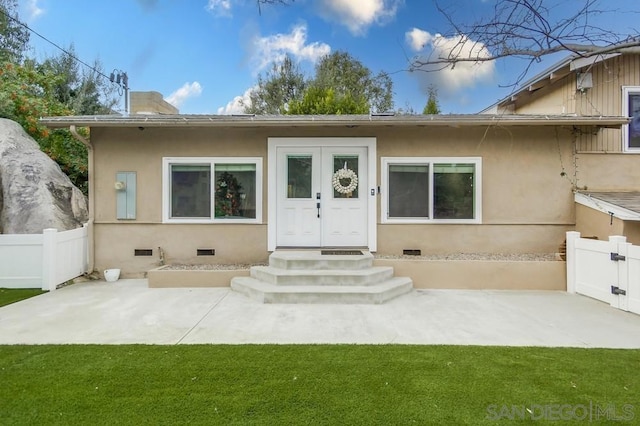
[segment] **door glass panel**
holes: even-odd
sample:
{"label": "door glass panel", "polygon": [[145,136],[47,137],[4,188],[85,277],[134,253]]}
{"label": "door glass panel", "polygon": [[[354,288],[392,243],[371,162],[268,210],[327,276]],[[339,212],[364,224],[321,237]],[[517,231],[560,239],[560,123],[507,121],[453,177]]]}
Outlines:
{"label": "door glass panel", "polygon": [[333,155],[333,173],[332,177],[333,195],[334,198],[358,198],[359,193],[358,168],[358,155]]}
{"label": "door glass panel", "polygon": [[312,155],[287,155],[287,198],[292,198],[305,199],[312,198]]}

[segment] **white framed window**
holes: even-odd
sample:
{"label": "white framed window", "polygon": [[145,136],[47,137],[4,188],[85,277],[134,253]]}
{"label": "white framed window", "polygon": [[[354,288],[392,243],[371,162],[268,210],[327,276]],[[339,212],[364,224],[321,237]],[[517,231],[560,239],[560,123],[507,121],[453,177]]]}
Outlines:
{"label": "white framed window", "polygon": [[481,188],[482,162],[480,157],[382,157],[382,223],[481,223]]}
{"label": "white framed window", "polygon": [[262,157],[164,157],[163,162],[163,222],[168,223],[262,223]]}
{"label": "white framed window", "polygon": [[623,86],[622,107],[623,116],[631,118],[630,124],[623,126],[623,148],[625,152],[633,152],[640,153],[640,86]]}

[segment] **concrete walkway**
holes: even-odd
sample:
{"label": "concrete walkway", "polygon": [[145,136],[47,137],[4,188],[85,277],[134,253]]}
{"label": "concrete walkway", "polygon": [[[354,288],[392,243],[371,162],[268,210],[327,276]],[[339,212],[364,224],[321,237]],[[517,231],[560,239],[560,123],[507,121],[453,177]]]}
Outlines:
{"label": "concrete walkway", "polygon": [[74,285],[0,308],[0,344],[84,344],[91,343],[110,344],[133,343],[156,344],[183,344],[216,343],[225,344],[272,343],[431,344],[640,348],[640,316],[616,310],[605,304],[583,296],[547,291],[496,291],[416,290],[382,305],[263,305],[225,288],[148,289],[146,280],[125,280],[114,283],[90,282]]}

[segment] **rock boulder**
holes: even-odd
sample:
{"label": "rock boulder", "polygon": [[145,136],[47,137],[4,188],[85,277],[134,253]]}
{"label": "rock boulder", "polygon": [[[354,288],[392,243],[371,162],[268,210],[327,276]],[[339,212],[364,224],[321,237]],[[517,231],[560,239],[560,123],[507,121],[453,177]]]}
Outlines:
{"label": "rock boulder", "polygon": [[47,228],[55,228],[60,231],[77,228],[87,221],[88,215],[87,200],[80,190],[76,188],[55,162],[39,149],[37,142],[30,137],[17,122],[0,118],[0,233],[9,234],[38,234]]}

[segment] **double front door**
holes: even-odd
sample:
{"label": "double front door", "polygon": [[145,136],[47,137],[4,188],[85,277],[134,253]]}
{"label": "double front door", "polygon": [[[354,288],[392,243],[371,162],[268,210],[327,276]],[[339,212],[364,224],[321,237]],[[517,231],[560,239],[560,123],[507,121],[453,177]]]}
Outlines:
{"label": "double front door", "polygon": [[277,221],[276,244],[280,247],[348,247],[367,246],[369,190],[368,175],[368,147],[332,146],[319,147],[311,146],[281,146],[277,148],[276,178],[277,192]]}

